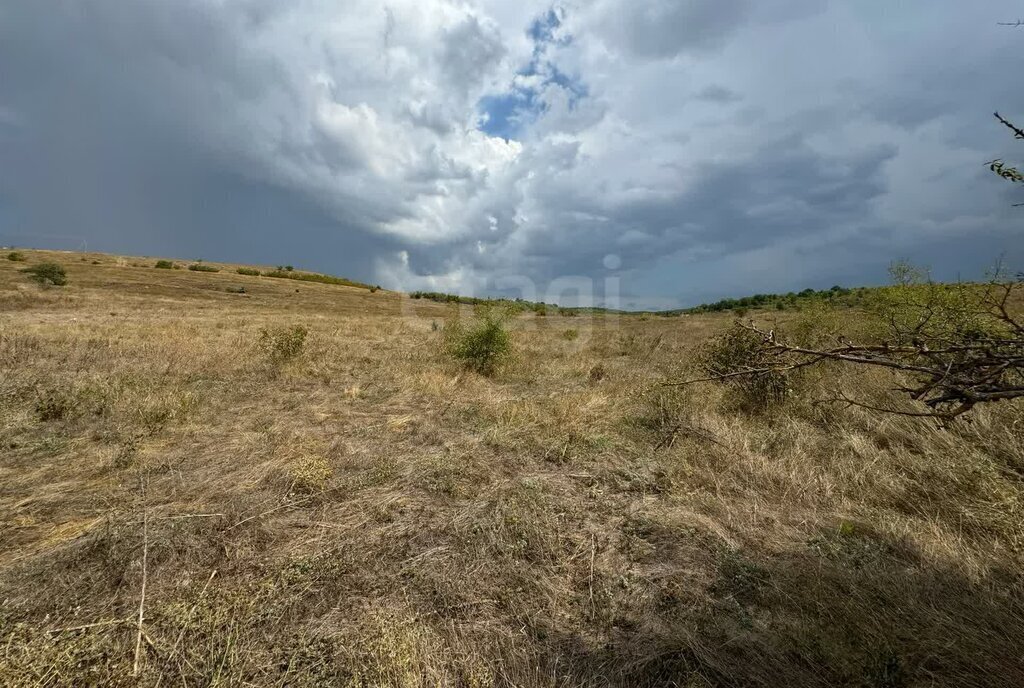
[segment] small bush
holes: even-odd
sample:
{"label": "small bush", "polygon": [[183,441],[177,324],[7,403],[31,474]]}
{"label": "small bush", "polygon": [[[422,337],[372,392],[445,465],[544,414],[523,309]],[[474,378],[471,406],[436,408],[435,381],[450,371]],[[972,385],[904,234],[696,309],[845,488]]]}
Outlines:
{"label": "small bush", "polygon": [[30,279],[44,285],[64,286],[68,283],[65,271],[63,267],[56,263],[42,263],[22,270],[22,272],[27,273]]}
{"label": "small bush", "polygon": [[164,260],[158,260],[154,266],[157,269],[174,269],[174,264],[172,261]]}
{"label": "small bush", "polygon": [[318,455],[309,455],[301,458],[293,465],[290,471],[294,490],[298,492],[305,492],[312,493],[325,491],[333,474],[333,469],[325,457]]}
{"label": "small bush", "polygon": [[737,392],[741,405],[749,410],[762,410],[785,401],[790,391],[790,381],[786,373],[772,368],[775,361],[770,352],[765,350],[760,336],[738,325],[708,343],[698,355],[699,366],[711,377],[742,373],[750,373],[722,380]]}
{"label": "small bush", "polygon": [[49,421],[66,419],[76,413],[78,406],[76,397],[70,390],[62,389],[54,389],[38,396],[34,409],[38,419],[42,421]]}
{"label": "small bush", "polygon": [[569,341],[573,341],[577,339],[579,335],[578,330],[574,329],[568,329],[563,332],[563,338]]}
{"label": "small bush", "polygon": [[220,271],[220,269],[213,266],[208,265],[200,263],[196,263],[189,265],[188,269],[192,271],[201,272],[206,272],[215,273]]}
{"label": "small bush", "polygon": [[250,268],[240,267],[242,268],[237,268],[236,273],[241,275],[252,276],[259,276],[261,275],[260,271],[256,269]]}
{"label": "small bush", "polygon": [[506,317],[489,309],[481,312],[475,321],[466,326],[459,320],[454,320],[445,326],[446,348],[448,354],[469,368],[485,375],[490,375],[511,354],[512,348],[511,336],[505,325]]}
{"label": "small bush", "polygon": [[13,251],[7,254],[7,260],[15,262],[23,262],[27,260],[25,254],[17,251]]}
{"label": "small bush", "polygon": [[261,330],[260,345],[273,364],[281,364],[298,357],[303,351],[308,333],[307,329],[302,326],[293,326]]}
{"label": "small bush", "polygon": [[244,286],[229,286],[225,288],[228,293],[239,294],[247,294],[246,290]]}

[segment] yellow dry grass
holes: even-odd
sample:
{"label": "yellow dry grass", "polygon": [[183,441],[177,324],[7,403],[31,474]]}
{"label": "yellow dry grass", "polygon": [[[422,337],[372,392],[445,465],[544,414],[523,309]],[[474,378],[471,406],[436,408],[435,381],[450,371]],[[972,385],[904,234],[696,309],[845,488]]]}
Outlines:
{"label": "yellow dry grass", "polygon": [[[54,259],[68,267],[69,287],[45,289],[24,280],[19,264],[0,260],[0,682],[4,685],[681,686],[814,686],[1024,685],[1024,407],[1018,403],[979,410],[972,420],[947,430],[925,421],[815,404],[835,381],[813,378],[799,398],[763,415],[741,412],[722,388],[660,386],[684,372],[696,346],[728,325],[727,317],[638,318],[522,317],[513,323],[516,354],[492,379],[467,372],[445,358],[434,326],[450,315],[445,307],[388,292],[238,275],[230,264],[217,274],[152,269],[154,259],[28,251],[29,264]],[[260,344],[261,330],[302,325],[310,332],[300,356],[274,361]],[[883,394],[891,378],[860,372],[841,383],[868,397]],[[141,637],[137,627],[145,551],[147,584]],[[143,638],[139,669],[133,674],[136,637]]]}

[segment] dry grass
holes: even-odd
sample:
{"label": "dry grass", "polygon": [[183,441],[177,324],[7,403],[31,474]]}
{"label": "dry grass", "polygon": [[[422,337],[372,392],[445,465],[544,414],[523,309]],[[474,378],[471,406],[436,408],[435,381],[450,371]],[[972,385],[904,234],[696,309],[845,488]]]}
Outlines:
{"label": "dry grass", "polygon": [[[5,685],[680,686],[852,686],[1024,685],[1024,406],[982,408],[973,421],[945,431],[928,422],[810,403],[829,394],[827,378],[805,380],[801,396],[764,415],[740,410],[726,389],[659,387],[686,367],[696,346],[729,324],[727,318],[526,318],[513,322],[516,355],[488,379],[448,361],[432,323],[449,315],[438,303],[402,301],[395,293],[237,275],[232,264],[215,273],[152,269],[153,260],[27,251],[28,264],[55,260],[68,267],[69,287],[45,289],[24,279],[18,263],[0,262],[0,680]],[[297,326],[309,329],[300,355],[269,361],[260,334]],[[132,677],[146,522],[146,583],[139,677]],[[875,372],[848,379],[861,395],[881,394],[891,380]]]}

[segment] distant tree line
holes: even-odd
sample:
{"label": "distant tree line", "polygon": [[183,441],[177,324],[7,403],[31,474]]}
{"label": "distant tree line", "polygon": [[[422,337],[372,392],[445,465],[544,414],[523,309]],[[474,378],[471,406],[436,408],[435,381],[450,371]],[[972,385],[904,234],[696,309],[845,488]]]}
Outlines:
{"label": "distant tree line", "polygon": [[778,310],[797,309],[807,302],[814,301],[827,301],[837,305],[856,305],[869,289],[863,287],[851,289],[836,285],[826,290],[805,289],[799,292],[756,294],[739,298],[727,298],[716,302],[699,305],[695,307],[668,312],[672,314],[687,313],[707,313],[748,309],[774,309]]}
{"label": "distant tree line", "polygon": [[596,307],[564,307],[544,302],[534,302],[519,298],[514,299],[500,298],[486,298],[472,297],[440,292],[414,291],[408,295],[413,299],[424,299],[442,303],[455,303],[469,305],[495,306],[514,313],[532,311],[537,315],[544,316],[550,313],[569,317],[573,317],[583,313],[620,313],[624,311]]}

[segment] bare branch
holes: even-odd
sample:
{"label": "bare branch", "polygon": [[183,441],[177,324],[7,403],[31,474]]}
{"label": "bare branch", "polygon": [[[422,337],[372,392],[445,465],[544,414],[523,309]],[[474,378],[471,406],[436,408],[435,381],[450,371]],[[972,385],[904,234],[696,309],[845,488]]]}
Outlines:
{"label": "bare branch", "polygon": [[912,290],[903,293],[898,304],[901,314],[880,312],[895,341],[861,345],[839,335],[838,346],[826,347],[798,346],[781,340],[775,329],[762,329],[754,322],[737,324],[737,331],[750,333],[747,337],[722,341],[737,341],[741,356],[708,365],[711,376],[664,384],[668,386],[681,386],[712,381],[744,385],[743,380],[768,380],[828,361],[887,369],[907,375],[914,382],[897,389],[930,410],[911,412],[867,404],[844,397],[835,401],[891,414],[935,418],[948,422],[972,410],[978,404],[1024,398],[1024,330],[1011,300],[1021,283],[993,281],[987,285],[918,285],[925,290],[919,294]]}
{"label": "bare branch", "polygon": [[1016,139],[1024,139],[1024,130],[1017,127],[1012,123],[1003,117],[998,113],[998,112],[994,112],[994,117],[1001,123],[1013,131]]}

